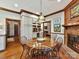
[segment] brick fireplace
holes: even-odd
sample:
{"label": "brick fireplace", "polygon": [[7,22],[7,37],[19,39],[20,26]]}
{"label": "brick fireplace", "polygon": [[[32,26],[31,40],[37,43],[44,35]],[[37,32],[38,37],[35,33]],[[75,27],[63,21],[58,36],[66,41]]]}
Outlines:
{"label": "brick fireplace", "polygon": [[78,22],[74,24],[74,23],[69,24],[65,25],[64,24],[65,30],[65,45],[66,45],[73,50],[78,53],[79,53],[79,23]]}
{"label": "brick fireplace", "polygon": [[[65,33],[64,33],[65,34],[65,39],[64,39],[65,40],[64,43],[66,47],[64,47],[64,51],[67,51],[65,53],[69,54],[68,56],[70,57],[70,56],[73,57],[73,58],[78,59],[79,58],[79,16],[76,16],[76,17],[71,18],[71,10],[74,7],[79,4],[79,0],[74,0],[64,9],[65,10],[65,24],[63,25],[65,29]],[[69,56],[69,55],[71,55]],[[72,54],[73,53],[73,54]],[[73,56],[74,56],[74,57]],[[71,59],[72,59],[72,58]]]}
{"label": "brick fireplace", "polygon": [[79,35],[76,35],[68,34],[68,38],[67,45],[69,47],[78,53],[79,53]]}
{"label": "brick fireplace", "polygon": [[79,15],[76,16],[71,18],[72,14],[71,15],[71,10],[77,5],[79,5],[79,0],[72,0],[72,2],[63,10],[65,10],[64,14],[65,12],[65,24],[63,25],[65,29],[64,32],[64,44],[66,45],[64,45],[62,50],[65,56],[66,56],[70,59],[79,59]]}
{"label": "brick fireplace", "polygon": [[[64,47],[64,51],[63,51],[65,55],[68,56],[69,59],[79,59],[79,22],[76,22],[76,23],[68,23],[68,24],[64,25],[65,28],[65,41],[64,42],[65,43],[65,46],[63,46]],[[66,46],[66,47],[65,47]]]}
{"label": "brick fireplace", "polygon": [[[66,45],[72,49],[76,52],[79,53],[79,16],[78,16],[71,18],[71,11],[75,6],[79,4],[79,0],[73,0],[65,9],[65,25],[64,23],[65,31],[65,43],[64,41],[65,45]],[[78,50],[78,51],[77,52],[77,50]]]}

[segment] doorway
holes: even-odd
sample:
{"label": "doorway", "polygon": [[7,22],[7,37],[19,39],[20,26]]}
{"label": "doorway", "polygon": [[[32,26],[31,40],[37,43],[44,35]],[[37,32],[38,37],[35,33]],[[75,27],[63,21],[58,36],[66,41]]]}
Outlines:
{"label": "doorway", "polygon": [[45,21],[47,22],[43,22],[43,37],[49,37],[50,39],[51,35],[51,21]]}
{"label": "doorway", "polygon": [[20,40],[20,20],[8,19],[7,17],[6,22],[6,36],[7,42],[13,42],[11,41],[20,42],[19,38]]}

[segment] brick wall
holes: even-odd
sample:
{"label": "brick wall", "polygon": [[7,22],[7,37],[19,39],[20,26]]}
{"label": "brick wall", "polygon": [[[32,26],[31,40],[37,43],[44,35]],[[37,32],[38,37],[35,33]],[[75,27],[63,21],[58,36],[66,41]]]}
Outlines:
{"label": "brick wall", "polygon": [[[67,25],[65,28],[65,43],[67,46],[67,34],[72,34],[79,35],[79,20],[79,16],[72,18],[71,17],[71,7],[72,9],[75,5],[79,4],[79,0],[73,0],[73,2],[66,7],[65,10],[65,25]],[[77,23],[78,25],[76,25]],[[71,26],[68,26],[69,25]],[[72,25],[73,25],[73,26],[72,27]]]}
{"label": "brick wall", "polygon": [[[65,27],[65,40],[64,42],[67,47],[68,36],[67,36],[68,34],[79,35],[79,16],[73,18],[71,18],[71,8],[73,8],[75,5],[79,4],[79,0],[74,0],[65,8],[65,24],[64,24],[64,27]],[[79,56],[79,54],[74,54],[77,53],[71,49],[69,49],[69,47],[66,49],[64,46],[64,52],[66,54],[67,53],[66,57],[68,55],[68,57],[73,57],[72,53],[77,57],[74,57],[74,59],[79,59],[78,55]],[[69,51],[73,51],[71,53],[69,53]],[[65,50],[67,50],[66,52]],[[69,56],[70,54],[71,56]],[[72,58],[69,58],[72,59]],[[68,49],[68,50],[67,49]],[[74,52],[74,53],[73,52]]]}

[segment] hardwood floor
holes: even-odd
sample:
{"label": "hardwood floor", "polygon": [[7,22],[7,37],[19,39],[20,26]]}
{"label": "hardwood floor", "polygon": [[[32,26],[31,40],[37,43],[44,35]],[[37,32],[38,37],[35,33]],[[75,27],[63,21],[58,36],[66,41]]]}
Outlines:
{"label": "hardwood floor", "polygon": [[[11,42],[9,43],[8,44],[6,50],[2,52],[0,52],[0,59],[29,59],[28,53],[25,53],[29,51],[27,50],[23,50],[23,48],[21,44],[16,42]],[[59,54],[62,59],[70,59],[68,58],[63,54],[62,55],[61,50]],[[23,54],[22,55],[22,53],[23,53]]]}
{"label": "hardwood floor", "polygon": [[63,59],[70,59],[65,56],[60,52],[60,57]]}
{"label": "hardwood floor", "polygon": [[21,44],[16,42],[11,42],[7,44],[7,47],[5,51],[0,52],[0,59],[20,59],[20,57],[22,53],[23,49]]}

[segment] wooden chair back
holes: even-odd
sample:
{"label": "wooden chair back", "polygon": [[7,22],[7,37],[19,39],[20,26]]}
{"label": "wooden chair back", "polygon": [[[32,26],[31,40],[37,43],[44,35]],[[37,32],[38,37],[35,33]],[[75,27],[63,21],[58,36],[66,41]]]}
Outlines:
{"label": "wooden chair back", "polygon": [[52,55],[54,56],[58,56],[59,54],[60,49],[62,45],[62,43],[57,43],[52,49]]}
{"label": "wooden chair back", "polygon": [[25,44],[23,46],[23,52],[21,56],[21,59],[29,59],[29,55],[30,47]]}
{"label": "wooden chair back", "polygon": [[33,50],[32,48],[30,52],[31,58],[29,59],[50,59],[51,56],[50,51],[47,51],[43,49],[37,49],[33,48]]}

